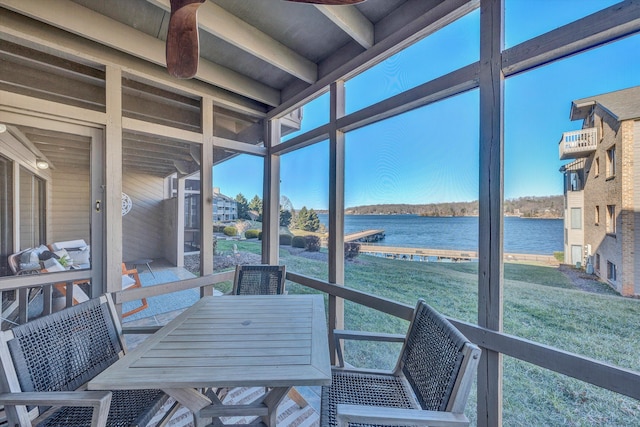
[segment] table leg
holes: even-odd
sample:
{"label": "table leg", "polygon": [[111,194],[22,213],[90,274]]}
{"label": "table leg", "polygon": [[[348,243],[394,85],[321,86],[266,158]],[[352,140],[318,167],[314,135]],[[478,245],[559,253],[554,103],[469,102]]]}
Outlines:
{"label": "table leg", "polygon": [[212,423],[212,418],[201,418],[199,415],[201,409],[211,405],[211,400],[195,389],[163,389],[164,392],[173,397],[181,404],[189,409],[193,413],[194,423],[195,427],[201,427],[206,426]]}
{"label": "table leg", "polygon": [[268,410],[268,415],[261,417],[263,423],[270,427],[275,427],[277,419],[277,409],[279,405],[286,396],[291,387],[275,387],[270,389],[264,398],[263,403],[267,406]]}
{"label": "table leg", "polygon": [[146,265],[149,271],[155,279],[155,275],[151,268],[149,263],[146,263]]}

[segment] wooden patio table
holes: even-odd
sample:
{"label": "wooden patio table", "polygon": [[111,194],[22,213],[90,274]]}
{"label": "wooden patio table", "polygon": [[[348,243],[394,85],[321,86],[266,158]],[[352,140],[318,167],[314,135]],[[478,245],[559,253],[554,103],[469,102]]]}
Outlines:
{"label": "wooden patio table", "polygon": [[[266,295],[262,296],[230,296],[204,297],[88,383],[89,390],[141,389],[156,388],[163,390],[193,412],[196,426],[206,425],[217,417],[256,415],[266,426],[276,426],[276,408],[292,386],[329,385],[331,380],[327,329],[323,297],[319,295]],[[268,387],[269,391],[262,397],[246,405],[223,405],[214,393],[205,391],[208,387]]]}

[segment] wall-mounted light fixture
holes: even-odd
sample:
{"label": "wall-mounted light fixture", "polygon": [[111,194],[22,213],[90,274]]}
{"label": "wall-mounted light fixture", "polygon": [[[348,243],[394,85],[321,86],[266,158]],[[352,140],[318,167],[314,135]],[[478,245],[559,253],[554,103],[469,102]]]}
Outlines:
{"label": "wall-mounted light fixture", "polygon": [[7,131],[7,126],[4,124],[0,123],[0,133],[3,133]]}
{"label": "wall-mounted light fixture", "polygon": [[36,162],[36,166],[38,169],[45,170],[49,168],[49,164],[47,161],[43,160],[37,160]]}

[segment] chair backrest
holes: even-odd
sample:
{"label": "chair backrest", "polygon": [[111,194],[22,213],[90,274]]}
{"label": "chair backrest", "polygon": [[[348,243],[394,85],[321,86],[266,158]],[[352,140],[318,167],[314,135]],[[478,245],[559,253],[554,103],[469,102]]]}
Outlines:
{"label": "chair backrest", "polygon": [[83,385],[116,361],[125,351],[124,344],[121,338],[121,329],[110,296],[105,295],[15,327],[10,330],[1,332],[0,345],[2,383],[5,391],[14,392],[45,391],[72,391]]}
{"label": "chair backrest", "polygon": [[417,399],[422,408],[426,410],[457,412],[463,413],[480,357],[480,349],[470,341],[443,316],[432,308],[422,299],[417,303],[401,355],[396,370],[404,375],[413,389]]}
{"label": "chair backrest", "polygon": [[8,264],[10,269],[14,275],[17,275],[19,271],[19,258],[22,253],[23,252],[19,252],[8,256]]}
{"label": "chair backrest", "polygon": [[237,265],[234,280],[232,295],[273,295],[285,293],[285,266],[275,265]]}

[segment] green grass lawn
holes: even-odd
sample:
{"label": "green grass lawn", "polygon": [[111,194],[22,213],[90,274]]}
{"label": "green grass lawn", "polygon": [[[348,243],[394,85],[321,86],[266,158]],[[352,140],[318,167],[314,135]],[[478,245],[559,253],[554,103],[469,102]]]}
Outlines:
{"label": "green grass lawn", "polygon": [[[504,332],[634,370],[640,366],[640,300],[604,294],[588,293],[575,289],[571,282],[555,267],[506,263],[504,271]],[[640,402],[505,356],[504,361],[503,426],[640,426]],[[346,263],[344,285],[411,305],[420,297],[448,316],[473,323],[477,322],[477,263],[425,263],[393,260],[361,255],[355,261]],[[405,333],[408,322],[347,302],[345,306],[345,325],[351,329]],[[348,358],[355,364],[388,368],[395,362],[397,348],[389,347],[356,345],[347,347]],[[327,280],[328,263],[290,254],[285,248],[280,250],[281,263],[286,265],[288,270],[320,279]],[[259,253],[261,247],[254,241],[237,242],[239,250]],[[312,291],[294,283],[286,283],[289,294]],[[466,411],[470,419],[475,420],[475,390]],[[222,251],[227,243],[220,241],[217,249]]]}

